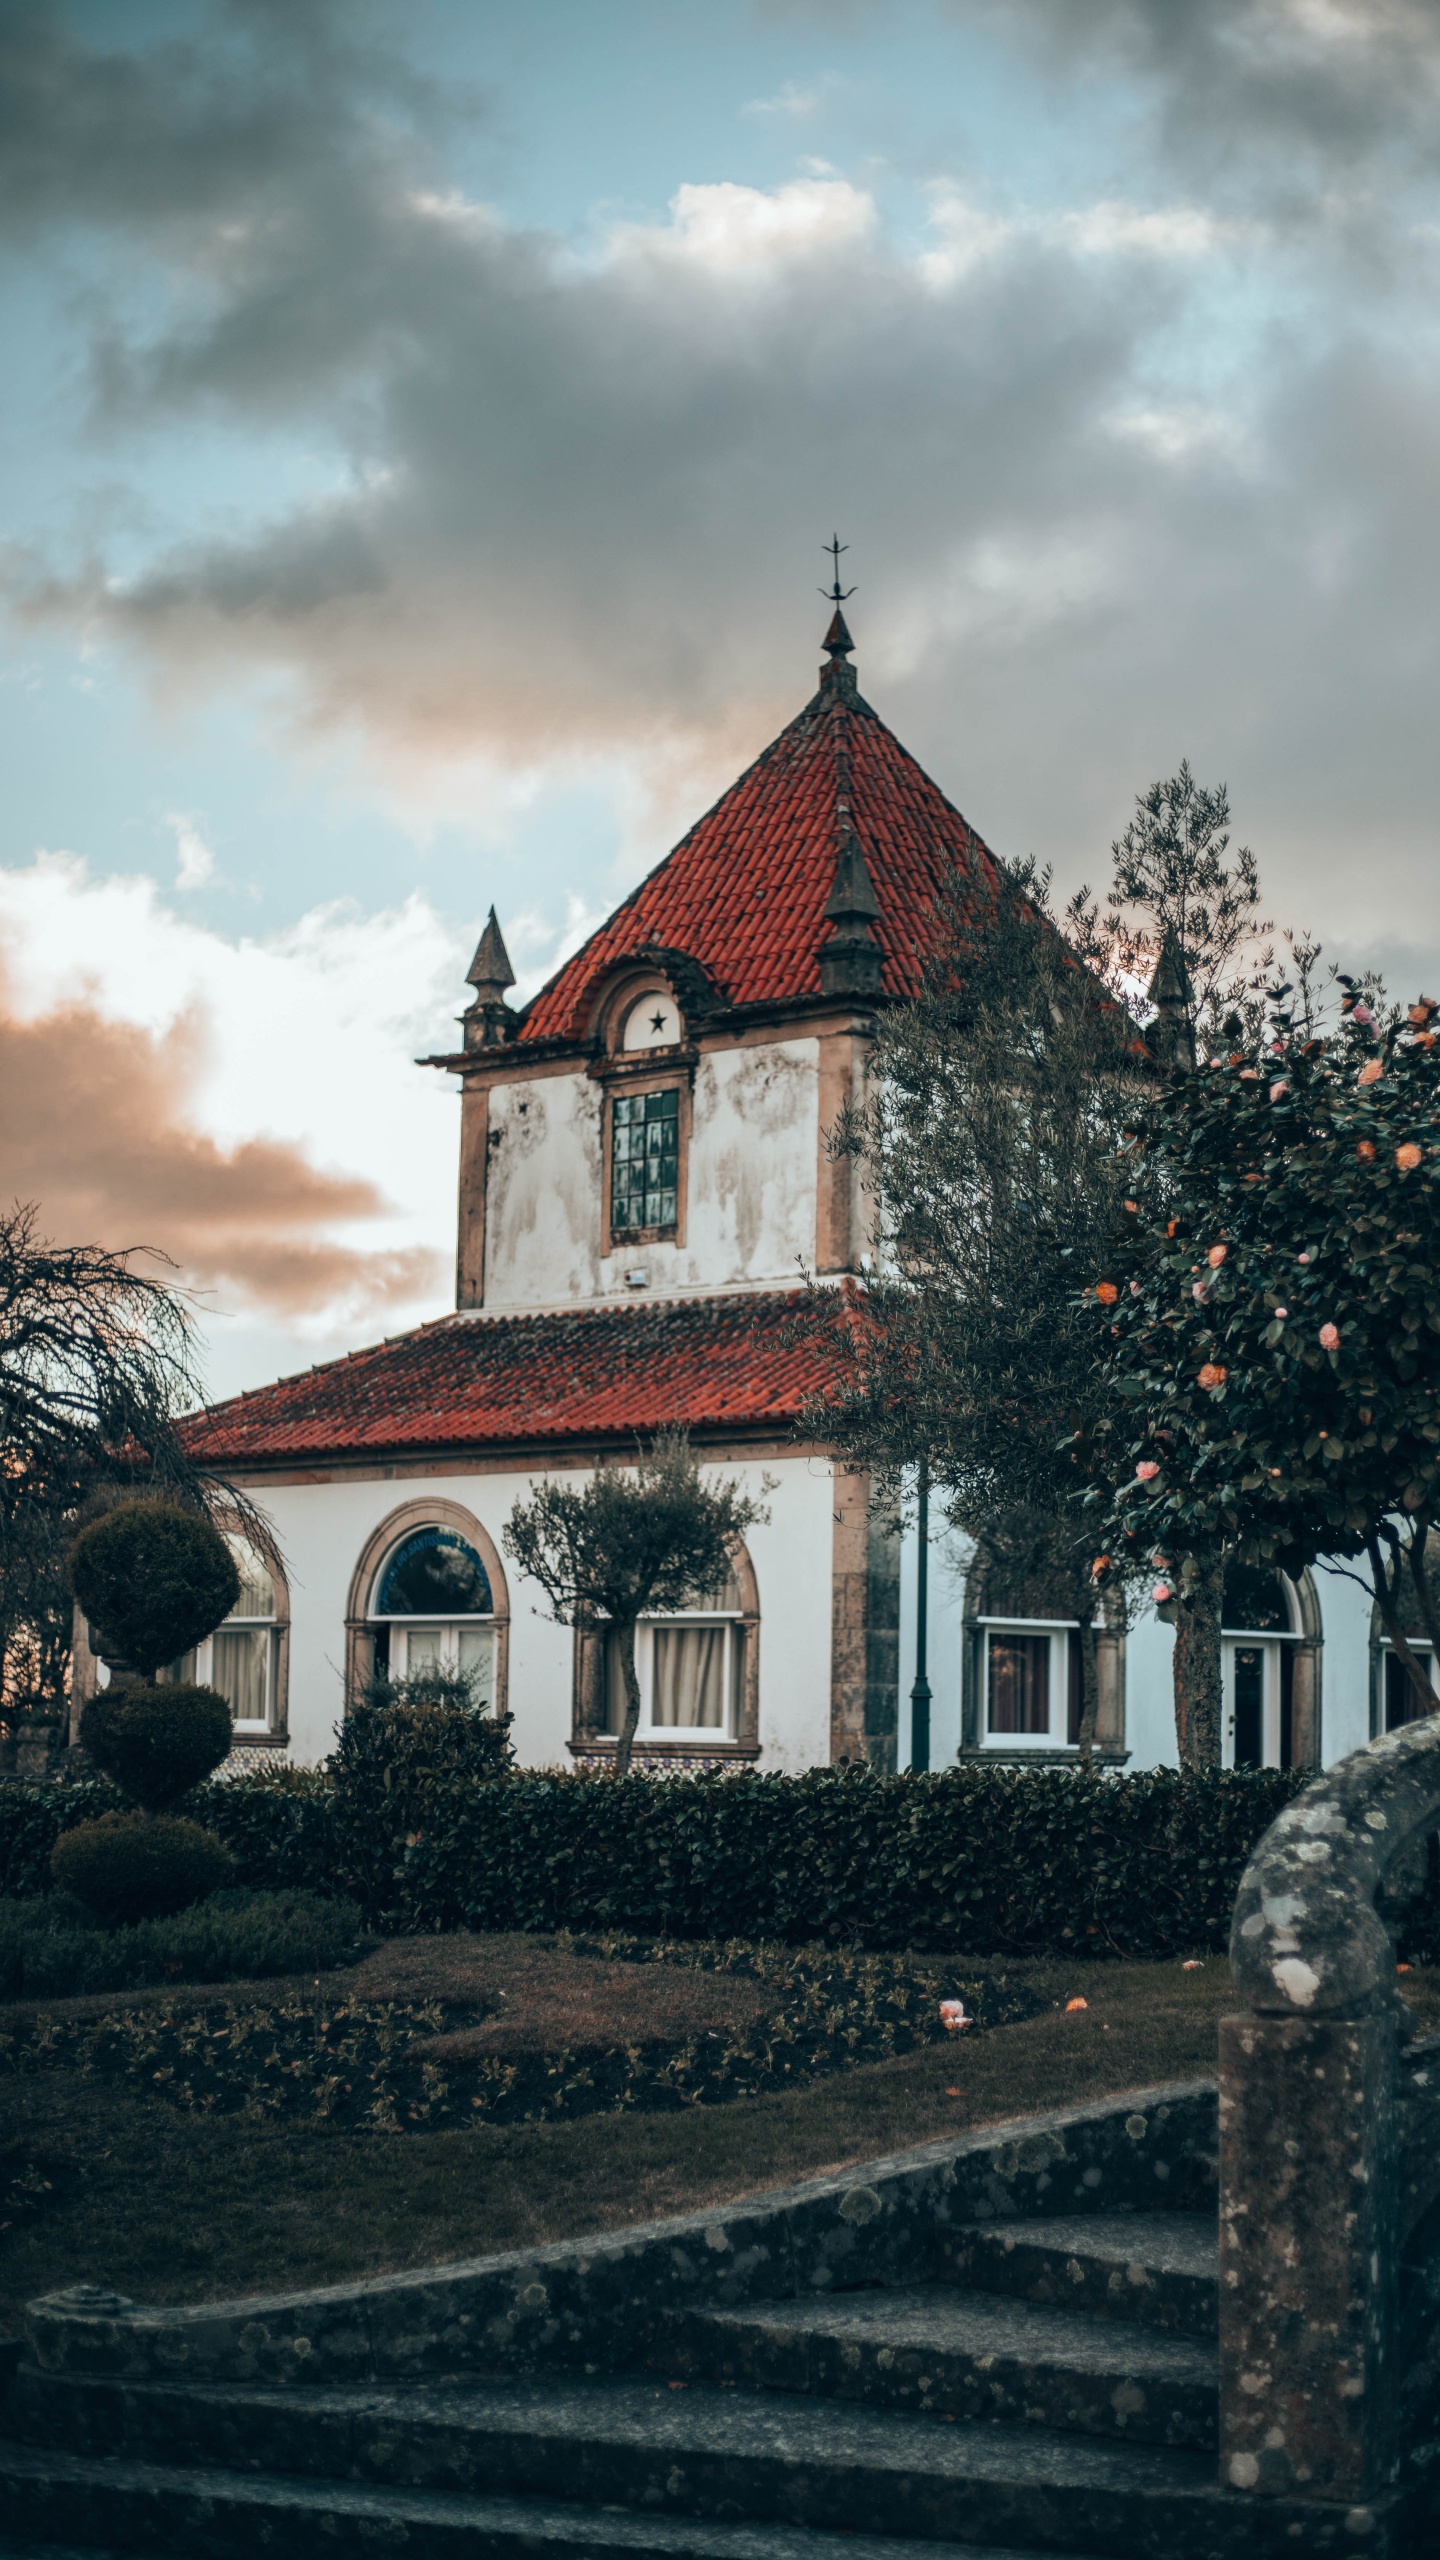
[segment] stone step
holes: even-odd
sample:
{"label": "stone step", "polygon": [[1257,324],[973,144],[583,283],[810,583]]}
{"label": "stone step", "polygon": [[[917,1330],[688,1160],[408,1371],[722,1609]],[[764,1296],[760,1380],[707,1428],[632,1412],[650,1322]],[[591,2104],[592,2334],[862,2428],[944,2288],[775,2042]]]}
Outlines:
{"label": "stone step", "polygon": [[[593,2509],[556,2501],[519,2500],[238,2477],[230,2473],[56,2454],[46,2457],[0,2442],[0,2486],[9,2512],[30,2539],[0,2541],[5,2560],[117,2560],[136,2552],[162,2560],[252,2560],[259,2549],[271,2560],[312,2560],[317,2540],[323,2549],[413,2556],[411,2560],[570,2560],[643,2560],[903,2560],[915,2547],[898,2540],[769,2524],[760,2526]],[[1042,2553],[968,2544],[962,2560],[1047,2560]],[[922,2560],[941,2560],[959,2546],[925,2543]],[[105,2541],[74,2541],[92,2523]],[[51,2524],[67,2537],[62,2543],[46,2535]]]}
{"label": "stone step", "polygon": [[1210,2455],[723,2387],[557,2380],[308,2389],[71,2382],[21,2374],[15,2399],[28,2442],[0,2446],[0,2508],[17,2534],[217,2560],[263,2548],[272,2560],[312,2560],[317,2531],[336,2536],[364,2517],[364,2543],[402,2551],[413,2527],[424,2560],[526,2548],[698,2551],[697,2526],[803,2529],[808,2536],[880,2537],[895,2542],[1140,2560],[1303,2560],[1347,2552],[1389,2560],[1386,2520],[1291,2502],[1221,2491]]}
{"label": "stone step", "polygon": [[943,2248],[948,2274],[965,2286],[1214,2342],[1218,2328],[1218,2235],[1215,2221],[1206,2215],[1173,2213],[1152,2215],[1122,2214],[979,2222],[948,2232]]}
{"label": "stone step", "polygon": [[969,2421],[987,2421],[1213,2451],[1217,2440],[1217,2351],[1182,2335],[1126,2329],[1084,2313],[978,2294],[944,2282],[684,2315],[649,2359],[658,2371]]}

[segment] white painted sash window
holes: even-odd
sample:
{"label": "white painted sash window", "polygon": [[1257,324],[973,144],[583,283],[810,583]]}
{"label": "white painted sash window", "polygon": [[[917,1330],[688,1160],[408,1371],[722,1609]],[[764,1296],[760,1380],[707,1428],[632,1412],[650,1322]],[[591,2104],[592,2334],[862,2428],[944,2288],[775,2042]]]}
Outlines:
{"label": "white painted sash window", "polygon": [[[743,1667],[744,1636],[740,1592],[733,1576],[709,1604],[673,1616],[643,1620],[636,1629],[636,1665],[641,1697],[640,1736],[675,1740],[689,1736],[733,1739],[738,1731]],[[608,1731],[620,1732],[625,1717],[625,1692],[618,1647],[613,1640],[606,1647]]]}
{"label": "white painted sash window", "polygon": [[230,1615],[210,1637],[170,1668],[171,1678],[211,1685],[227,1700],[237,1733],[259,1736],[275,1725],[279,1635],[275,1585],[267,1566],[247,1543],[233,1536],[229,1541],[240,1575],[240,1590]]}
{"label": "white painted sash window", "polygon": [[985,1745],[1004,1750],[1063,1747],[1071,1741],[1078,1662],[1077,1630],[1073,1621],[982,1619],[978,1622],[981,1632],[981,1688]]}

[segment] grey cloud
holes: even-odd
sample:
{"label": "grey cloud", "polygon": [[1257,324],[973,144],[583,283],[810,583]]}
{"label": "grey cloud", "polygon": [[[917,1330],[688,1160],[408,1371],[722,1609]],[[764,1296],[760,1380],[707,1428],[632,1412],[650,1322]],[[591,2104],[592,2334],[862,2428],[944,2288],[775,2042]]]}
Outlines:
{"label": "grey cloud", "polygon": [[986,24],[1003,39],[1034,46],[1033,60],[1058,77],[1124,75],[1139,85],[1154,109],[1163,158],[1184,169],[1212,196],[1237,185],[1279,207],[1328,201],[1349,179],[1379,177],[1390,186],[1407,173],[1432,172],[1440,161],[1440,11],[1435,0],[1084,0],[947,0],[952,16]]}
{"label": "grey cloud", "polygon": [[[1437,532],[1434,358],[1399,269],[1372,295],[1317,263],[1288,307],[1260,238],[1223,251],[1249,261],[1246,365],[1216,374],[1211,260],[1145,248],[1098,257],[1077,236],[1031,224],[960,245],[947,274],[900,253],[843,190],[817,201],[815,235],[754,272],[700,254],[696,226],[725,207],[710,196],[671,235],[635,234],[588,261],[450,199],[433,125],[373,49],[353,69],[325,11],[306,16],[327,44],[313,87],[275,105],[278,56],[245,37],[255,87],[225,105],[236,134],[254,125],[253,186],[239,141],[228,186],[175,150],[165,190],[120,163],[81,190],[90,218],[141,227],[152,254],[204,271],[205,305],[169,335],[107,342],[109,396],[167,423],[199,400],[237,419],[276,407],[331,437],[351,470],[342,495],[226,542],[174,543],[127,583],[60,580],[38,550],[15,580],[25,610],[89,619],[173,680],[207,681],[253,665],[289,671],[298,721],[355,727],[377,747],[421,759],[478,747],[524,763],[577,750],[623,754],[653,775],[684,759],[715,783],[793,709],[813,663],[819,541],[838,521],[863,584],[856,610],[865,687],[995,842],[1095,871],[1135,789],[1188,751],[1207,780],[1225,776],[1280,913],[1368,936],[1387,893],[1428,936]],[[1257,130],[1270,72],[1244,67],[1282,0],[1225,0],[1193,10],[1117,5],[1074,13],[1180,100],[1190,77],[1201,105],[1244,74]],[[49,94],[26,220],[62,204],[62,159],[89,127]],[[156,49],[147,76],[191,100],[199,74]],[[1397,10],[1398,44],[1419,45],[1434,13]],[[1034,29],[1042,0],[1012,0],[1005,24]]]}

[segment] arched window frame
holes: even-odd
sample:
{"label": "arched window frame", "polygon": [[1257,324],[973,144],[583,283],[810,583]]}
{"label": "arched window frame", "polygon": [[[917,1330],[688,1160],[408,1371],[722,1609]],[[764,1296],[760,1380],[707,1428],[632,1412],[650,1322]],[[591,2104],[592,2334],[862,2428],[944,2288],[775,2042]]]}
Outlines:
{"label": "arched window frame", "polygon": [[[601,1257],[625,1256],[657,1244],[683,1248],[686,1241],[689,1157],[693,1122],[694,1079],[698,1057],[681,994],[666,971],[651,960],[633,960],[619,967],[604,983],[592,1008],[591,1030],[594,1052],[588,1073],[601,1087]],[[617,1107],[623,1103],[626,1111],[671,1091],[676,1097],[675,1223],[651,1227],[614,1224]],[[623,1044],[627,1024],[637,1005],[654,996],[675,1010],[676,1040],[661,1046],[626,1049]]]}
{"label": "arched window frame", "polygon": [[510,1598],[499,1550],[479,1519],[466,1507],[447,1499],[414,1500],[392,1510],[377,1526],[362,1548],[349,1589],[345,1627],[345,1692],[347,1703],[360,1696],[375,1670],[375,1637],[379,1622],[372,1613],[372,1602],[381,1569],[393,1549],[415,1530],[430,1525],[451,1529],[477,1551],[489,1581],[493,1605],[489,1622],[495,1634],[494,1713],[504,1714],[508,1706]]}
{"label": "arched window frame", "polygon": [[[724,1613],[736,1630],[742,1647],[736,1731],[728,1737],[711,1728],[655,1728],[643,1720],[634,1745],[634,1759],[691,1764],[725,1761],[752,1761],[759,1757],[760,1606],[757,1579],[748,1550],[741,1546],[732,1557],[732,1572],[741,1604],[737,1611]],[[607,1636],[604,1626],[574,1631],[571,1753],[581,1759],[603,1761],[614,1757],[617,1737],[607,1730]],[[718,1613],[688,1608],[642,1621],[642,1629],[710,1620]]]}
{"label": "arched window frame", "polygon": [[[1411,1721],[1423,1711],[1417,1696],[1414,1708],[1406,1716],[1390,1718],[1392,1697],[1404,1694],[1399,1683],[1410,1686],[1388,1636],[1377,1604],[1371,1603],[1369,1643],[1370,1666],[1370,1734],[1373,1739],[1407,1721]],[[1432,1680],[1437,1676],[1430,1639],[1418,1626],[1418,1611],[1412,1611],[1413,1628],[1406,1629],[1413,1648],[1422,1661],[1430,1667]],[[1427,1579],[1433,1588],[1440,1587],[1440,1538],[1433,1535],[1427,1547]],[[1401,1586],[1406,1602],[1409,1598],[1408,1585]],[[1392,1674],[1387,1667],[1393,1662],[1396,1670]]]}
{"label": "arched window frame", "polygon": [[[1266,1764],[1317,1770],[1321,1765],[1321,1694],[1322,1622],[1318,1594],[1308,1569],[1296,1577],[1275,1569],[1283,1587],[1290,1623],[1287,1629],[1252,1629],[1230,1624],[1222,1606],[1221,1650],[1248,1636],[1279,1651],[1283,1684],[1280,1704],[1281,1738],[1276,1762]],[[1283,1757],[1287,1731],[1289,1758]],[[1228,1763],[1231,1748],[1227,1739],[1225,1755]]]}

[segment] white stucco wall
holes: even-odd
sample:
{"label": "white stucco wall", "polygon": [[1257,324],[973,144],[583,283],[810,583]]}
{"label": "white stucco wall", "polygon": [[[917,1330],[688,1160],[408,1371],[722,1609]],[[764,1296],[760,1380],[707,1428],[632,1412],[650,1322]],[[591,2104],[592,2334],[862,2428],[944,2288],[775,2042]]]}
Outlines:
{"label": "white stucco wall", "polygon": [[[535,1473],[437,1473],[430,1476],[257,1488],[280,1543],[289,1579],[291,1610],[289,1697],[290,1758],[300,1764],[321,1761],[333,1747],[342,1705],[346,1608],[357,1560],[389,1515],[432,1497],[462,1507],[480,1522],[503,1557],[502,1532],[514,1503],[541,1479]],[[717,1462],[715,1472],[760,1499],[765,1475],[775,1480],[765,1499],[771,1517],[747,1541],[757,1580],[760,1610],[760,1765],[798,1770],[829,1759],[833,1493],[828,1469],[798,1456],[775,1463]],[[542,1596],[505,1561],[511,1611],[509,1695],[516,1755],[525,1766],[568,1765],[572,1704],[572,1635],[544,1616]]]}
{"label": "white stucco wall", "polygon": [[655,1292],[795,1282],[798,1259],[814,1256],[819,1129],[818,1043],[799,1038],[705,1053],[696,1069],[686,1184],[684,1244],[654,1243],[602,1257],[602,1090],[582,1072],[495,1086],[490,1095],[491,1144],[486,1197],[485,1304],[487,1311],[628,1295],[626,1273],[643,1267]]}

